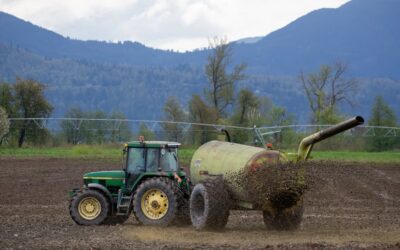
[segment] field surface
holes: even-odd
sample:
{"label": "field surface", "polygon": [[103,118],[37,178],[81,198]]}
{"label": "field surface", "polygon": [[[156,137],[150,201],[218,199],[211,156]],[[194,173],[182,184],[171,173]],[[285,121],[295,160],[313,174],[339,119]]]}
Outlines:
{"label": "field surface", "polygon": [[[76,145],[74,146],[46,147],[35,147],[11,148],[0,147],[0,158],[52,158],[75,159],[105,159],[110,161],[119,162],[122,160],[122,145]],[[400,151],[369,152],[361,151],[320,151],[314,150],[311,154],[310,158],[317,160],[329,160],[355,162],[393,163],[397,163],[400,164]],[[179,150],[179,158],[182,165],[189,165],[196,148],[186,147],[181,147]],[[296,153],[298,151],[293,149],[286,152]]]}
{"label": "field surface", "polygon": [[78,249],[256,249],[275,248],[286,249],[335,248],[400,249],[400,165],[393,163],[352,163],[346,162],[338,163],[328,162],[311,164],[307,168],[309,188],[305,196],[305,213],[300,229],[290,232],[266,231],[262,222],[262,215],[255,211],[232,211],[226,230],[219,232],[197,232],[190,227],[157,228],[140,226],[133,218],[123,225],[83,227],[75,224],[69,217],[67,193],[69,189],[80,186],[82,182],[82,174],[89,171],[120,169],[120,164],[116,161],[71,159],[39,158],[24,159],[20,158],[2,157],[0,161],[0,187],[2,191],[0,198],[0,249],[16,249],[20,248],[37,249],[73,248]]}

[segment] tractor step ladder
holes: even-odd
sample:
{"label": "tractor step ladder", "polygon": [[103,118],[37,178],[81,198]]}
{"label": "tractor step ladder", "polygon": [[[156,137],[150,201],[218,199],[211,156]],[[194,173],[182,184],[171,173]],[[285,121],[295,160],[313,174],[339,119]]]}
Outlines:
{"label": "tractor step ladder", "polygon": [[131,206],[131,196],[125,196],[121,189],[119,189],[118,194],[118,199],[116,215],[119,216],[129,215],[130,210]]}

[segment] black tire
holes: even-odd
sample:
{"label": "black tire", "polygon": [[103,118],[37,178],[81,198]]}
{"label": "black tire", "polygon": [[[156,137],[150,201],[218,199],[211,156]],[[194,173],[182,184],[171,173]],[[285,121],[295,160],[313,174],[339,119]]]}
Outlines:
{"label": "black tire", "polygon": [[[149,226],[166,226],[171,225],[174,220],[176,220],[178,211],[178,198],[176,192],[175,194],[174,182],[169,179],[165,178],[151,178],[141,183],[137,189],[134,196],[133,204],[133,208],[134,214],[137,219],[141,224]],[[158,190],[162,192],[166,195],[166,199],[168,200],[167,209],[163,216],[159,218],[150,218],[142,208],[142,199],[144,199],[147,192],[151,192],[151,190]],[[161,207],[166,205],[162,202],[155,205]]]}
{"label": "black tire", "polygon": [[193,189],[190,199],[190,213],[192,224],[197,230],[222,230],[226,225],[228,221],[230,208],[230,199],[229,194],[223,183],[222,178],[217,178],[213,179],[209,179],[196,185]]}
{"label": "black tire", "polygon": [[[92,225],[99,225],[103,223],[106,219],[109,213],[110,205],[106,197],[100,192],[95,190],[88,189],[84,189],[78,192],[71,198],[69,209],[71,217],[78,225],[83,225],[87,226]],[[94,214],[91,218],[85,217],[84,212],[81,211],[84,210],[84,204],[88,202],[91,199],[96,205],[96,210],[98,205],[99,212]]]}
{"label": "black tire", "polygon": [[302,197],[295,205],[289,208],[282,209],[277,211],[275,215],[273,215],[267,211],[263,211],[264,224],[268,230],[281,230],[279,231],[288,230],[293,230],[298,229],[301,223],[303,215],[304,210],[303,201]]}

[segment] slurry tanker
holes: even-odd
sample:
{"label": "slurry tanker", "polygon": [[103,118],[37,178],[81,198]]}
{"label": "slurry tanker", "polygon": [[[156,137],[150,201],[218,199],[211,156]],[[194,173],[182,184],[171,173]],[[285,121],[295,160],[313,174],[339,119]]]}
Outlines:
{"label": "slurry tanker", "polygon": [[132,213],[142,225],[165,226],[176,224],[192,224],[197,230],[216,230],[223,229],[228,221],[230,210],[262,210],[266,228],[284,230],[297,228],[301,222],[303,211],[304,169],[301,163],[307,160],[314,145],[318,142],[364,123],[363,117],[357,116],[304,138],[300,143],[297,154],[288,154],[275,150],[222,141],[211,141],[204,144],[195,151],[191,161],[189,175],[178,165],[178,153],[179,143],[162,141],[145,141],[143,137],[138,141],[126,143],[124,149],[124,162],[122,170],[93,172],[88,173],[83,176],[84,187],[73,189],[70,193],[71,199],[69,210],[72,218],[78,225],[91,225],[124,223]]}

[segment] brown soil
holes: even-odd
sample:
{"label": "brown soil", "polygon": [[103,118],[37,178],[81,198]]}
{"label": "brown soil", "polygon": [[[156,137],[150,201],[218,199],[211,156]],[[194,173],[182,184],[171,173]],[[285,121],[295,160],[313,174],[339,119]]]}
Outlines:
{"label": "brown soil", "polygon": [[400,166],[395,165],[318,163],[307,166],[308,178],[311,184],[305,195],[305,211],[303,221],[299,229],[295,231],[266,231],[262,222],[262,213],[255,211],[232,211],[226,229],[222,232],[197,232],[191,227],[181,227],[159,228],[139,226],[133,219],[122,225],[114,226],[99,226],[85,227],[76,225],[69,217],[67,190],[81,185],[83,173],[96,170],[119,169],[118,164],[113,163],[109,164],[99,161],[48,159],[20,159],[0,158],[0,249],[34,248],[117,249],[208,249],[212,248],[223,249],[254,249],[277,248],[285,249],[354,248],[400,248]]}

